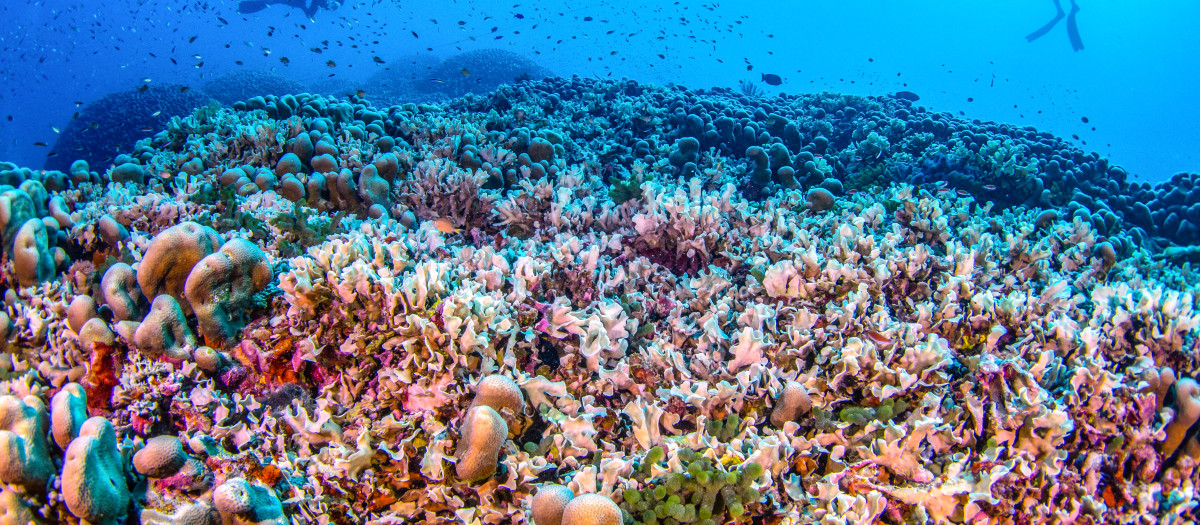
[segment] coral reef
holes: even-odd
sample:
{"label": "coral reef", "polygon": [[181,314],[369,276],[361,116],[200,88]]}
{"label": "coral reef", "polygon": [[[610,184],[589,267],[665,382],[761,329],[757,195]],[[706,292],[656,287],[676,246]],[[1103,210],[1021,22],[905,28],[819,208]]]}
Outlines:
{"label": "coral reef", "polygon": [[51,170],[69,170],[76,159],[85,161],[87,165],[103,168],[115,163],[119,154],[132,150],[136,142],[150,135],[168,122],[172,115],[186,115],[212,100],[199,90],[190,90],[184,86],[166,83],[148,83],[138,87],[106,95],[83,106],[62,132],[53,146],[44,168]]}
{"label": "coral reef", "polygon": [[358,95],[267,94],[177,117],[94,173],[83,162],[57,175],[4,166],[0,222],[7,258],[0,272],[0,522],[71,523],[555,523],[1142,523],[1195,521],[1200,458],[1195,253],[1191,238],[1155,218],[1189,201],[1185,189],[1128,184],[1119,169],[1036,131],[933,114],[904,100],[821,94],[759,98],[730,90],[701,91],[578,78],[528,81],[438,104],[374,106]]}

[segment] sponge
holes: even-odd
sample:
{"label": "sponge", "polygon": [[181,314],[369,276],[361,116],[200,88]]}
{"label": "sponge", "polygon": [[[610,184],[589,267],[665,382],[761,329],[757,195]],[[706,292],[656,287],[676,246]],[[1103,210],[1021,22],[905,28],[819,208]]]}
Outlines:
{"label": "sponge", "polygon": [[70,512],[75,516],[96,525],[114,525],[126,514],[130,501],[130,495],[125,478],[125,463],[117,446],[115,433],[112,423],[103,417],[92,417],[82,424],[79,436],[70,443],[66,451],[62,474],[62,496]]}
{"label": "sponge", "polygon": [[502,416],[491,407],[484,405],[479,405],[468,410],[462,421],[461,437],[456,448],[455,457],[457,458],[456,471],[457,476],[467,482],[479,481],[492,476],[497,471],[499,451],[507,438],[508,428]]}
{"label": "sponge", "polygon": [[573,492],[566,486],[554,484],[548,484],[541,487],[531,500],[531,508],[534,525],[561,525],[566,505],[574,498]]}
{"label": "sponge", "polygon": [[623,520],[621,509],[609,498],[598,494],[585,494],[571,500],[564,508],[561,525],[623,525]]}
{"label": "sponge", "polygon": [[184,293],[196,314],[200,334],[210,344],[223,344],[243,328],[242,310],[250,306],[254,295],[272,281],[273,273],[264,253],[259,247],[247,240],[236,238],[224,244],[217,252],[207,256],[198,262],[187,277]]}
{"label": "sponge", "polygon": [[26,396],[23,400],[11,395],[0,396],[0,482],[21,486],[31,492],[43,492],[54,469],[50,459],[46,439],[48,422],[47,411],[43,402],[35,396]]}

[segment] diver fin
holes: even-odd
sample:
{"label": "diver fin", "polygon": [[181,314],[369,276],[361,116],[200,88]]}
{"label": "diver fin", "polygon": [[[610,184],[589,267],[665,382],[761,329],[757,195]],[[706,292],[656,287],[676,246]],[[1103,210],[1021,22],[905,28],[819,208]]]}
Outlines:
{"label": "diver fin", "polygon": [[264,0],[241,0],[238,5],[238,13],[247,14],[258,12],[264,9],[268,6],[268,2]]}
{"label": "diver fin", "polygon": [[1072,0],[1072,8],[1068,17],[1067,26],[1069,39],[1074,50],[1079,51],[1083,49],[1083,45],[1079,33],[1076,21],[1076,13],[1080,10],[1074,0]]}
{"label": "diver fin", "polygon": [[1066,14],[1061,5],[1060,0],[1054,0],[1055,5],[1057,10],[1057,14],[1054,18],[1041,28],[1026,36],[1027,41],[1031,42],[1043,36],[1054,28],[1056,25]]}

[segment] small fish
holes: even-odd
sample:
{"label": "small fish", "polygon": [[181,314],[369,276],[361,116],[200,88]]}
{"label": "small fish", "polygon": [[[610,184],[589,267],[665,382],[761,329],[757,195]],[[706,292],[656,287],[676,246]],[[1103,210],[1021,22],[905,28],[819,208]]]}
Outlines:
{"label": "small fish", "polygon": [[290,64],[290,60],[286,57],[281,57],[280,60],[281,63],[285,65],[289,65]]}
{"label": "small fish", "polygon": [[431,221],[434,227],[439,231],[446,234],[459,233],[460,229],[455,227],[449,219],[443,218],[438,218]]}
{"label": "small fish", "polygon": [[365,91],[361,89],[356,91],[356,96],[362,98],[360,97],[365,97],[366,93]]}
{"label": "small fish", "polygon": [[464,76],[470,76],[470,72],[465,68],[461,68],[460,71],[463,75]]}
{"label": "small fish", "polygon": [[1081,122],[1087,124],[1085,123],[1089,123],[1089,118],[1085,116],[1081,117]]}
{"label": "small fish", "polygon": [[874,342],[879,345],[889,345],[895,343],[892,339],[884,334],[874,330],[869,330],[866,335]]}
{"label": "small fish", "polygon": [[335,61],[331,60],[328,60],[326,63],[327,67],[334,68],[332,67],[336,67],[336,65]]}
{"label": "small fish", "polygon": [[57,134],[61,133],[59,129],[57,127],[53,127],[53,125],[51,129]]}
{"label": "small fish", "polygon": [[769,85],[774,86],[780,86],[783,82],[782,78],[779,75],[763,73],[761,76],[761,81]]}
{"label": "small fish", "polygon": [[149,86],[145,84],[144,84],[138,88],[138,92],[145,92],[149,90]]}
{"label": "small fish", "polygon": [[894,96],[899,99],[908,100],[914,102],[919,101],[920,97],[916,93],[909,91],[897,91]]}
{"label": "small fish", "polygon": [[156,111],[150,116],[154,117],[158,117],[162,112],[160,109],[159,111]]}
{"label": "small fish", "polygon": [[968,191],[961,189],[959,189],[955,192],[961,197],[967,197],[971,195]]}
{"label": "small fish", "polygon": [[33,145],[36,146],[43,147],[47,147],[47,144],[43,142],[34,142]]}
{"label": "small fish", "polygon": [[375,63],[382,64],[386,62],[379,56],[374,56],[373,59]]}
{"label": "small fish", "polygon": [[182,86],[180,89],[180,92],[185,93],[186,93],[190,91],[190,87],[186,86]]}
{"label": "small fish", "polygon": [[419,38],[419,37],[418,33],[414,31],[410,31],[414,38]]}
{"label": "small fish", "polygon": [[991,184],[987,184],[982,186],[982,188],[988,191],[994,191],[996,190],[996,186]]}
{"label": "small fish", "polygon": [[445,81],[441,79],[435,78],[430,78],[430,81],[438,83],[444,83]]}
{"label": "small fish", "polygon": [[198,37],[198,35],[194,36],[192,36],[189,38],[188,43],[194,43]]}

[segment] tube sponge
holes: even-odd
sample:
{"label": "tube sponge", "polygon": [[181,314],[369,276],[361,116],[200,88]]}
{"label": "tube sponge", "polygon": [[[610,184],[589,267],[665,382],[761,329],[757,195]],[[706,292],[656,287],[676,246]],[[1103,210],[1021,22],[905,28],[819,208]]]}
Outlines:
{"label": "tube sponge", "polygon": [[574,497],[573,492],[566,486],[554,484],[548,484],[541,487],[531,500],[531,512],[533,517],[534,525],[561,525],[565,507]]}
{"label": "tube sponge", "polygon": [[499,413],[505,416],[506,421],[511,421],[505,411],[509,411],[513,415],[519,415],[523,412],[525,405],[522,392],[518,385],[511,379],[503,375],[496,374],[483,377],[476,385],[475,390],[476,396],[472,403],[471,408],[482,405],[490,407]]}
{"label": "tube sponge", "polygon": [[1200,384],[1189,378],[1183,378],[1176,383],[1175,390],[1174,416],[1166,428],[1167,439],[1162,443],[1161,453],[1166,457],[1170,457],[1179,446],[1183,445],[1183,441],[1190,429],[1200,417]]}
{"label": "tube sponge", "polygon": [[33,396],[27,396],[23,400],[11,395],[0,396],[0,482],[22,486],[28,491],[38,492],[43,491],[54,469],[49,456],[46,440],[48,420],[46,407],[41,400]]}
{"label": "tube sponge", "polygon": [[161,294],[167,294],[176,299],[185,313],[190,312],[190,306],[185,303],[184,294],[185,284],[189,274],[199,261],[215,251],[222,241],[214,229],[189,221],[187,221],[160,232],[149,245],[138,268],[137,281],[143,294],[147,297],[155,297]]}
{"label": "tube sponge", "polygon": [[571,500],[564,508],[561,525],[623,525],[623,518],[621,510],[610,498],[597,494],[585,494]]}
{"label": "tube sponge", "polygon": [[280,501],[267,487],[251,484],[242,478],[234,478],[227,481],[213,491],[213,501],[225,525],[277,525],[289,523],[283,512]]}
{"label": "tube sponge", "polygon": [[478,405],[468,410],[462,421],[461,437],[456,448],[455,457],[457,458],[456,471],[457,476],[467,482],[480,481],[493,475],[497,470],[499,452],[507,437],[508,429],[503,417],[491,407],[484,405]]}
{"label": "tube sponge", "polygon": [[164,355],[171,359],[182,360],[191,358],[190,349],[195,347],[196,341],[187,324],[185,316],[178,302],[169,295],[159,295],[154,299],[150,311],[140,324],[134,334],[133,340],[138,350],[153,355]]}
{"label": "tube sponge", "polygon": [[812,407],[812,401],[805,387],[797,381],[789,381],[784,387],[778,398],[770,419],[772,425],[781,429],[789,421],[794,421],[804,414],[810,411]]}
{"label": "tube sponge", "polygon": [[55,265],[54,254],[49,245],[49,240],[44,223],[40,219],[31,218],[20,228],[14,240],[12,258],[14,271],[20,286],[25,287],[34,286],[51,278],[55,272]]}
{"label": "tube sponge", "polygon": [[248,240],[237,238],[224,244],[219,251],[203,258],[193,268],[187,279],[184,292],[197,317],[199,333],[211,344],[222,344],[237,333],[242,327],[242,309],[250,306],[254,294],[263,289],[273,278],[271,268],[262,250]]}
{"label": "tube sponge", "polygon": [[61,449],[66,449],[69,445],[79,434],[83,424],[87,419],[86,394],[82,386],[76,383],[68,383],[55,394],[51,401],[51,434],[55,442]]}
{"label": "tube sponge", "polygon": [[103,417],[92,417],[82,425],[79,436],[71,442],[66,451],[62,475],[62,494],[69,511],[75,516],[96,525],[115,525],[121,517],[125,515],[131,498],[125,481],[125,463],[118,449],[113,424]]}

